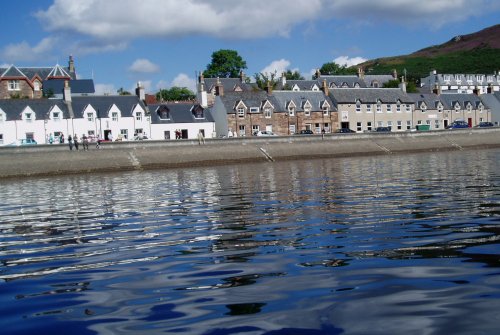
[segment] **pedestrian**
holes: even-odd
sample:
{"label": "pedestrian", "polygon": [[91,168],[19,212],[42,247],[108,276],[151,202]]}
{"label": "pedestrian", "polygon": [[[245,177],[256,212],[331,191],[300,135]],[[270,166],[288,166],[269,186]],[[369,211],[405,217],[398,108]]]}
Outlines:
{"label": "pedestrian", "polygon": [[96,149],[100,149],[101,140],[99,134],[96,139]]}
{"label": "pedestrian", "polygon": [[49,138],[49,144],[53,144],[54,140],[54,138],[52,134],[53,133],[50,133]]}
{"label": "pedestrian", "polygon": [[205,140],[203,134],[201,130],[199,130],[198,137],[198,139],[199,145],[204,144],[205,144]]}
{"label": "pedestrian", "polygon": [[111,130],[108,135],[108,139],[111,143],[113,140],[113,136],[111,132]]}
{"label": "pedestrian", "polygon": [[88,138],[84,133],[82,137],[83,149],[84,151],[88,151],[89,150],[88,143]]}
{"label": "pedestrian", "polygon": [[69,149],[72,150],[73,148],[73,142],[71,134],[70,136],[69,134],[68,139]]}
{"label": "pedestrian", "polygon": [[60,142],[61,144],[64,143],[64,139],[65,141],[64,136],[64,135],[65,134],[61,133],[60,138]]}
{"label": "pedestrian", "polygon": [[78,152],[79,149],[79,147],[78,138],[76,134],[75,133],[73,140],[75,148]]}

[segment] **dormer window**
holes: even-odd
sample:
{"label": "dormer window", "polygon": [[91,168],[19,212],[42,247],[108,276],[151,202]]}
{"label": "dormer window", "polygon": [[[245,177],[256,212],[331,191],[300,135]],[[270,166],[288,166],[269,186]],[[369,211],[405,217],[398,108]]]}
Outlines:
{"label": "dormer window", "polygon": [[411,106],[412,105],[408,104],[406,106],[406,112],[409,112],[407,113],[411,112]]}
{"label": "dormer window", "polygon": [[237,113],[238,117],[243,118],[245,117],[245,108],[241,107],[240,106],[237,110]]}
{"label": "dormer window", "polygon": [[195,119],[204,119],[204,110],[201,106],[197,106],[192,109],[192,112]]}
{"label": "dormer window", "polygon": [[368,113],[372,113],[372,106],[371,104],[367,104],[366,107],[366,112]]}
{"label": "dormer window", "polygon": [[361,105],[360,101],[357,101],[356,104],[356,111],[357,113],[361,113]]}
{"label": "dormer window", "polygon": [[169,120],[170,118],[170,114],[169,109],[165,106],[161,106],[157,111],[158,117],[162,120]]}
{"label": "dormer window", "polygon": [[135,118],[136,116],[136,121],[142,121],[142,113],[140,112],[136,112]]}
{"label": "dormer window", "polygon": [[52,113],[52,119],[56,122],[60,121],[61,120],[61,116],[60,112],[56,111],[55,111],[53,112]]}
{"label": "dormer window", "polygon": [[328,116],[329,114],[329,107],[327,106],[323,106],[323,114],[324,116]]}
{"label": "dormer window", "polygon": [[94,120],[94,113],[92,112],[88,112],[87,114],[87,118],[88,122],[93,122]]}
{"label": "dormer window", "polygon": [[451,80],[450,75],[444,75],[443,78],[444,76],[444,81],[447,82],[449,82]]}
{"label": "dormer window", "polygon": [[427,107],[425,103],[422,103],[420,107],[422,113],[425,113],[427,109]]}
{"label": "dormer window", "polygon": [[377,114],[378,113],[382,113],[381,103],[382,102],[378,101],[376,107]]}
{"label": "dormer window", "polygon": [[31,112],[28,112],[24,113],[24,119],[27,123],[31,123],[33,120],[33,114]]}
{"label": "dormer window", "polygon": [[271,118],[272,116],[272,109],[270,107],[266,107],[265,109],[264,107],[264,114],[265,118]]}
{"label": "dormer window", "polygon": [[387,113],[392,113],[392,105],[391,104],[387,104],[386,107]]}
{"label": "dormer window", "polygon": [[304,113],[306,116],[310,116],[311,112],[311,107],[309,106],[305,106],[304,109]]}
{"label": "dormer window", "polygon": [[438,104],[437,108],[439,113],[442,113],[443,111],[443,105],[442,104]]}
{"label": "dormer window", "polygon": [[294,116],[295,114],[295,106],[289,106],[288,108],[288,112],[290,116]]}
{"label": "dormer window", "polygon": [[8,83],[8,90],[11,91],[15,91],[20,90],[20,87],[19,80],[9,80]]}
{"label": "dormer window", "polygon": [[37,79],[34,83],[34,91],[40,91],[40,83]]}
{"label": "dormer window", "polygon": [[118,114],[117,112],[113,112],[112,115],[112,121],[116,121],[117,123],[118,119]]}

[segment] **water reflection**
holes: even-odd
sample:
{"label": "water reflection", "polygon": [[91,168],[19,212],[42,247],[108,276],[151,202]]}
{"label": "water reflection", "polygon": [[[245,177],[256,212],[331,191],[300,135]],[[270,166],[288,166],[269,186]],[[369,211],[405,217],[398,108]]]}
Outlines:
{"label": "water reflection", "polygon": [[71,324],[76,333],[111,333],[262,334],[401,333],[467,333],[472,329],[487,333],[497,326],[495,312],[500,306],[498,249],[500,200],[498,163],[500,150],[483,151],[429,154],[304,161],[206,168],[2,181],[0,208],[0,298],[3,323],[11,334],[60,330]]}

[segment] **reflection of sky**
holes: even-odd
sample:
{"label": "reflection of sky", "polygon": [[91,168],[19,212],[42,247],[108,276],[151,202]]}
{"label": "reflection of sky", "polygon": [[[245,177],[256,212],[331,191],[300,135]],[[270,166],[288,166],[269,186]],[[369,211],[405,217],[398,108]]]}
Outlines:
{"label": "reflection of sky", "polygon": [[[419,334],[441,332],[449,327],[457,333],[472,327],[472,322],[481,322],[481,330],[489,331],[499,299],[497,267],[498,251],[498,151],[468,152],[469,160],[461,152],[449,153],[285,162],[208,168],[59,177],[4,182],[0,202],[0,278],[6,280],[0,302],[6,302],[18,295],[17,305],[28,310],[27,315],[52,315],[46,311],[56,310],[70,319],[79,320],[85,315],[94,330],[140,330],[146,323],[159,330],[190,329],[193,334],[216,328],[230,329],[243,325],[257,327],[256,333],[284,328],[323,329],[324,324],[344,329],[349,333],[398,333],[400,329]],[[70,301],[52,306],[33,304],[53,296],[64,297],[71,293]],[[34,283],[29,291],[23,288],[23,280]]]}

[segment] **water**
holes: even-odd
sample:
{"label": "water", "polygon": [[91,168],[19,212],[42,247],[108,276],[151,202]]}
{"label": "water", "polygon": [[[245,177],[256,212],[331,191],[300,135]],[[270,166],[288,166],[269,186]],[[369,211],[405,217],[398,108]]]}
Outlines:
{"label": "water", "polygon": [[426,154],[267,163],[191,169],[86,175],[0,181],[0,325],[3,334],[341,334],[492,334],[500,330],[500,149]]}

